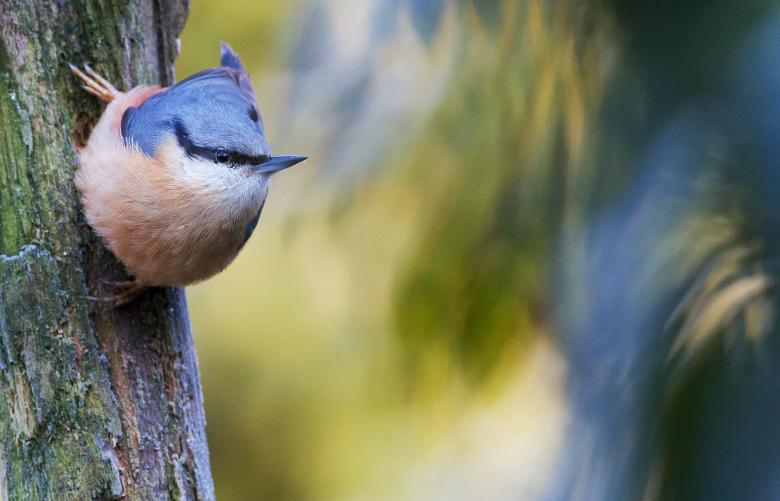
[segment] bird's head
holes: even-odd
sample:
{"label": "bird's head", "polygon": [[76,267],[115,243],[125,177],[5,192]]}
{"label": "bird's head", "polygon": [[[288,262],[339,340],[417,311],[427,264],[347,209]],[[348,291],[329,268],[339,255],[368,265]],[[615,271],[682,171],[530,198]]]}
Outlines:
{"label": "bird's head", "polygon": [[266,177],[307,159],[299,156],[273,156],[267,143],[263,122],[250,80],[238,56],[228,45],[223,43],[221,49],[221,67],[199,72],[147,100],[138,108],[128,108],[122,119],[121,133],[125,141],[134,143],[147,155],[154,156],[160,146],[173,142],[185,159],[213,167],[217,175],[227,169],[252,177],[257,176]]}
{"label": "bird's head", "polygon": [[231,169],[236,170],[248,176],[263,175],[267,176],[292,166],[307,158],[298,156],[272,156],[268,147],[262,129],[257,120],[251,121],[246,119],[246,111],[242,114],[240,110],[231,109],[222,104],[220,113],[212,121],[206,121],[199,118],[192,119],[192,114],[183,113],[172,120],[170,127],[176,139],[176,144],[188,159],[214,163],[214,169]]}

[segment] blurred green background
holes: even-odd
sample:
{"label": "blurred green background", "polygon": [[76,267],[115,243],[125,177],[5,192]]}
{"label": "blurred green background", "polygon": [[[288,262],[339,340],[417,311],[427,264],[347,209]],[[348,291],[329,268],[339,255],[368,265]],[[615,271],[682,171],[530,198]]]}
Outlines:
{"label": "blurred green background", "polygon": [[[742,499],[767,499],[769,476],[754,477],[709,457],[776,438],[774,431],[742,425],[775,416],[777,398],[767,398],[780,374],[772,354],[777,193],[772,192],[777,103],[773,77],[780,80],[772,2],[603,0],[305,0],[274,2],[193,0],[177,66],[179,78],[217,63],[219,40],[226,40],[241,54],[253,80],[272,149],[277,154],[309,155],[308,161],[276,177],[258,229],[233,265],[220,275],[187,291],[202,374],[212,466],[220,500],[321,499],[727,499],[740,482],[759,485]],[[728,417],[716,395],[729,390],[756,414]],[[770,447],[760,456],[764,473],[780,462],[780,452]],[[711,491],[699,486],[721,477]]]}
{"label": "blurred green background", "polygon": [[[227,40],[241,54],[253,78],[273,152],[308,155],[310,160],[276,178],[258,230],[234,264],[217,278],[187,290],[202,374],[214,475],[219,499],[429,499],[458,491],[457,482],[477,493],[486,478],[494,477],[496,492],[516,484],[515,458],[540,471],[553,453],[541,449],[539,460],[524,459],[523,429],[510,421],[560,419],[558,396],[536,389],[532,395],[520,395],[522,361],[532,352],[555,361],[550,349],[536,344],[539,284],[536,267],[544,224],[525,223],[534,236],[524,243],[519,234],[503,236],[500,220],[483,229],[494,210],[513,211],[518,207],[498,208],[502,179],[512,175],[507,160],[520,152],[518,129],[528,97],[514,95],[511,86],[522,83],[520,75],[508,82],[495,64],[512,50],[498,48],[483,26],[462,26],[452,6],[442,14],[441,31],[430,44],[416,32],[389,34],[376,53],[363,52],[341,66],[315,60],[319,89],[295,90],[293,62],[301,34],[301,12],[318,6],[285,2],[193,2],[176,71],[180,78],[217,62],[219,40]],[[335,131],[364,113],[395,113],[391,111],[359,109],[346,119],[341,105],[331,113],[316,108],[333,93],[350,93],[353,75],[374,64],[412,71],[395,96],[376,96],[377,101],[410,100],[396,132],[383,126],[365,137],[372,154],[352,171],[332,155],[332,149],[358,147]],[[345,2],[330,7],[330,23],[367,23],[369,3]],[[337,27],[335,51],[364,51],[368,28]],[[560,381],[560,367],[535,367],[551,378],[543,384],[555,390]],[[473,29],[480,47],[459,47],[462,29]],[[416,82],[436,86],[422,104],[414,94]],[[383,80],[381,92],[393,92],[394,77],[364,76]],[[472,168],[484,174],[471,191],[466,185]],[[464,106],[481,121],[459,125]],[[505,460],[490,458],[492,447],[507,447]],[[499,100],[491,101],[481,79],[488,78]],[[410,13],[404,7],[396,13],[399,23],[410,24]],[[530,54],[517,54],[509,65],[529,64]],[[539,407],[539,417],[522,415],[523,406]],[[300,110],[290,101],[315,102],[312,110]],[[452,135],[480,135],[472,143],[455,139]],[[484,426],[492,438],[476,437],[476,426]],[[543,129],[547,116],[535,117]],[[486,122],[496,130],[480,132]],[[508,374],[520,382],[505,384]],[[535,473],[526,473],[530,489]]]}

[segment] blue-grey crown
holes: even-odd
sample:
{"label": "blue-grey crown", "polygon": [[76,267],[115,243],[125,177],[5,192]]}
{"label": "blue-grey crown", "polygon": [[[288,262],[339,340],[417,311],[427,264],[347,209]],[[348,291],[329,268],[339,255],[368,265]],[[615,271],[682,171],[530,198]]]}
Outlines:
{"label": "blue-grey crown", "polygon": [[206,158],[210,160],[244,164],[260,164],[270,156],[270,151],[266,142],[263,123],[250,80],[239,57],[224,41],[221,47],[221,67],[204,70],[193,75],[145,101],[139,108],[128,108],[123,117],[121,131],[125,142],[137,144],[145,154],[153,156],[160,144],[168,138],[174,138],[188,155]]}

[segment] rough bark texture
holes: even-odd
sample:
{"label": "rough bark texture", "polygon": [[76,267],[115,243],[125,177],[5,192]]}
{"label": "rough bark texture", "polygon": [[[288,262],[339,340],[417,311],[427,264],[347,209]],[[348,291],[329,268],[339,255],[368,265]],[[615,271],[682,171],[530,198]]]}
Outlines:
{"label": "rough bark texture", "polygon": [[190,335],[183,290],[157,289],[129,306],[110,310],[86,299],[88,295],[107,295],[110,291],[101,281],[125,279],[125,272],[84,223],[73,182],[76,160],[73,144],[83,140],[103,109],[96,99],[81,90],[65,64],[89,62],[124,90],[140,83],[171,84],[177,37],[186,18],[188,0],[0,0],[0,319],[0,499],[82,500],[87,499],[213,499],[197,363]]}

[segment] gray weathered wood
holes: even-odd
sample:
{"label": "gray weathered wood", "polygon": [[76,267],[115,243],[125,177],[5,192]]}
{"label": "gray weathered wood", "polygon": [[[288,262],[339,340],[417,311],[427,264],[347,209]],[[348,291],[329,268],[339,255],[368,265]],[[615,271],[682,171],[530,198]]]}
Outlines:
{"label": "gray weathered wood", "polygon": [[87,499],[213,499],[213,492],[197,363],[191,339],[183,291],[178,289],[154,290],[135,303],[112,311],[87,300],[87,294],[106,295],[111,291],[100,281],[125,279],[122,268],[84,223],[73,182],[76,160],[73,144],[83,140],[102,109],[96,99],[81,90],[65,63],[89,62],[122,89],[141,83],[172,83],[177,34],[182,30],[188,7],[187,0],[0,0],[0,499],[82,500]]}

